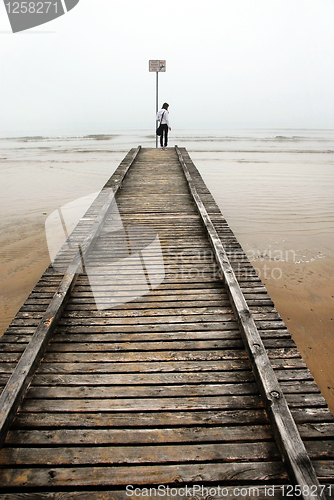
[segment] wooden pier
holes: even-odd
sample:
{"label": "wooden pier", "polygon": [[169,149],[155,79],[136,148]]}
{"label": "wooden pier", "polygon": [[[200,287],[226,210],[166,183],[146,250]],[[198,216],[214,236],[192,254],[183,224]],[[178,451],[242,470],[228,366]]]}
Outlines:
{"label": "wooden pier", "polygon": [[0,499],[107,500],[159,496],[163,498],[289,498],[317,499],[334,498],[334,418],[265,288],[225,220],[185,149],[176,147],[163,151],[139,147],[128,153],[60,251],[54,264],[47,269],[1,339],[0,382],[3,390],[0,401]]}

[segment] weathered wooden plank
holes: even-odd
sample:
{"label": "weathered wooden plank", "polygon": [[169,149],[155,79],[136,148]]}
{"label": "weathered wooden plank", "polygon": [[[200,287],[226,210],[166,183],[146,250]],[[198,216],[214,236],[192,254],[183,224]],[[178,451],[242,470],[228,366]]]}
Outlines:
{"label": "weathered wooden plank", "polygon": [[92,386],[96,387],[100,386],[131,385],[150,385],[181,384],[226,383],[239,383],[244,382],[246,383],[254,381],[254,376],[251,370],[245,371],[239,371],[231,370],[222,372],[190,372],[158,373],[154,372],[148,373],[137,373],[87,374],[80,374],[76,375],[70,374],[36,374],[31,387],[59,385],[70,386]]}
{"label": "weathered wooden plank", "polygon": [[[189,361],[165,362],[161,361],[155,362],[153,361],[137,363],[139,362],[118,363],[114,362],[108,363],[98,363],[94,362],[80,363],[65,363],[61,362],[57,363],[41,363],[38,368],[36,373],[42,374],[51,373],[70,373],[74,374],[97,373],[128,373],[135,372],[139,373],[166,372],[200,372],[238,370],[243,370],[251,368],[249,361],[246,357],[245,359],[238,359],[211,361],[199,361],[195,360]],[[285,362],[285,366],[292,366],[292,364]],[[302,367],[306,366],[303,362]],[[280,367],[283,365],[280,362]]]}
{"label": "weathered wooden plank", "polygon": [[[162,324],[166,323],[166,318],[168,324],[192,323],[206,323],[213,322],[218,323],[230,321],[235,322],[236,321],[234,315],[225,313],[223,317],[216,315],[206,314],[204,319],[202,315],[192,314],[194,315],[164,316],[155,317],[153,316],[141,317],[140,321],[136,318],[131,317],[115,318],[116,317],[96,318],[92,319],[88,318],[76,318],[75,321],[71,321],[71,318],[63,318],[59,321],[60,326],[70,326],[74,323],[86,326],[94,325],[98,326],[109,325],[129,325],[133,326],[137,325],[141,327],[145,325]],[[271,329],[277,325],[278,328],[282,328],[282,322],[275,322],[269,323],[266,317],[271,315],[255,315],[255,319],[258,318],[260,324],[262,317],[266,323],[261,325],[264,330],[267,326]],[[32,325],[37,324],[39,320],[27,320],[16,320],[12,323],[19,326],[25,323]]]}
{"label": "weathered wooden plank", "polygon": [[309,454],[312,459],[334,459],[334,440],[329,439],[325,440],[305,440],[305,445],[307,450]]}
{"label": "weathered wooden plank", "polygon": [[298,424],[298,429],[303,439],[322,438],[326,437],[330,438],[334,438],[334,422],[321,422],[317,423]]}
{"label": "weathered wooden plank", "polygon": [[74,465],[126,464],[179,463],[217,461],[238,461],[242,455],[244,461],[269,460],[277,460],[279,455],[275,442],[268,442],[246,443],[235,443],[191,444],[154,446],[150,445],[142,446],[130,446],[124,447],[120,446],[68,447],[58,447],[55,451],[54,447],[28,448],[17,448],[5,447],[0,452],[0,466],[8,465],[23,466],[32,465],[55,466]]}
{"label": "weathered wooden plank", "polygon": [[272,367],[275,371],[279,369],[280,370],[286,369],[293,368],[297,369],[302,368],[306,369],[307,367],[303,359],[301,357],[299,358],[293,358],[287,359],[289,358],[283,359],[277,358],[269,360],[272,366]]}
{"label": "weathered wooden plank", "polygon": [[83,326],[84,325],[67,325],[62,328],[58,328],[58,333],[63,331],[68,334],[77,333],[81,334],[106,333],[122,333],[126,334],[135,332],[138,334],[152,332],[152,334],[157,333],[168,333],[184,331],[185,332],[192,332],[225,331],[238,330],[238,325],[236,321],[220,321],[222,322],[184,323],[169,323],[143,324],[131,325],[125,324],[115,325],[111,322],[107,325],[97,325],[91,324]]}
{"label": "weathered wooden plank", "polygon": [[269,461],[267,462],[252,462],[218,463],[184,464],[160,466],[144,466],[128,467],[124,466],[114,467],[80,467],[60,468],[56,467],[32,468],[17,468],[0,470],[0,481],[4,488],[20,487],[24,483],[26,487],[42,487],[46,485],[50,488],[63,486],[68,487],[89,486],[93,484],[97,486],[127,486],[131,477],[131,483],[136,485],[155,484],[193,484],[196,480],[201,481],[233,483],[237,476],[242,485],[249,481],[276,482],[287,481],[287,475],[281,462]]}
{"label": "weathered wooden plank", "polygon": [[[230,348],[239,349],[243,349],[244,345],[241,339],[229,339],[223,340],[203,341],[190,341],[178,342],[177,340],[173,341],[150,342],[146,341],[138,342],[129,342],[119,343],[96,341],[94,343],[84,342],[75,342],[71,343],[65,342],[52,342],[49,347],[48,352],[58,353],[69,352],[74,352],[125,351],[149,351],[164,350],[168,351],[173,350],[206,350]],[[289,348],[294,344],[292,340],[288,339],[263,339],[264,346],[267,348]],[[27,343],[18,342],[14,344],[10,343],[4,344],[3,353],[17,352],[23,352]]]}
{"label": "weathered wooden plank", "polygon": [[[122,342],[126,343],[147,342],[169,342],[176,341],[193,342],[220,341],[241,339],[238,327],[234,328],[236,329],[215,331],[210,330],[186,331],[178,330],[170,332],[158,331],[159,332],[117,333],[79,333],[74,333],[68,334],[68,329],[58,329],[51,340],[50,344],[62,342],[80,343],[108,342],[117,344]],[[233,328],[235,325],[231,325]]]}
{"label": "weathered wooden plank", "polygon": [[[140,342],[181,341],[220,341],[241,339],[241,335],[237,325],[230,325],[235,329],[227,330],[214,330],[182,331],[178,330],[171,332],[155,332],[146,333],[142,332],[134,333],[97,333],[93,334],[89,333],[74,333],[68,334],[66,329],[59,329],[52,338],[50,344],[60,342],[64,342],[79,343],[84,342],[88,343],[101,342],[112,342],[117,344],[119,342]],[[289,339],[290,341],[291,336],[289,332],[284,330],[268,330],[260,333],[264,342]],[[17,337],[23,342],[25,336]]]}
{"label": "weathered wooden plank", "polygon": [[[246,352],[243,348],[238,350],[225,350],[219,349],[204,351],[181,351],[169,352],[163,351],[133,352],[129,351],[123,352],[77,352],[69,353],[65,352],[57,353],[47,352],[43,359],[43,363],[77,363],[92,363],[96,362],[105,363],[123,362],[124,363],[130,362],[171,361],[187,361],[191,360],[196,361],[214,361],[234,359],[237,360],[248,359]],[[296,349],[283,348],[281,349],[268,349],[268,354],[269,358],[282,360],[282,358],[288,358],[301,357]],[[6,353],[6,355],[15,357],[16,353]]]}
{"label": "weathered wooden plank", "polygon": [[334,460],[313,460],[313,464],[316,472],[322,484],[327,483],[331,483],[326,486],[325,493],[328,499],[333,498],[333,488],[334,476],[333,472],[334,468]]}
{"label": "weathered wooden plank", "polygon": [[313,406],[320,407],[327,407],[327,404],[324,398],[320,392],[314,393],[303,393],[298,393],[296,394],[292,393],[290,394],[286,392],[285,397],[290,407],[309,407]]}
{"label": "weathered wooden plank", "polygon": [[[13,425],[13,429],[40,429],[53,427],[62,428],[89,428],[100,427],[107,428],[128,427],[145,428],[166,426],[166,422],[171,423],[176,426],[223,425],[242,425],[251,426],[270,423],[264,409],[246,410],[212,410],[185,412],[179,411],[167,412],[163,411],[151,413],[152,412],[120,413],[115,412],[93,413],[58,413],[54,414],[45,412],[31,413],[17,413]],[[323,431],[324,426],[334,424],[334,417],[328,408],[320,408],[316,408],[291,409],[292,413],[302,435],[306,438],[311,438],[319,435],[324,436]],[[324,422],[331,419],[331,423]],[[306,426],[306,432],[302,429]],[[318,432],[318,426],[322,426]]]}
{"label": "weathered wooden plank", "polygon": [[[151,362],[153,361],[157,362],[196,361],[219,361],[248,359],[245,351],[240,349],[240,353],[233,350],[215,350],[213,351],[182,351],[168,352],[164,351],[148,352],[126,352],[116,353],[112,352],[68,353],[55,353],[47,352],[42,361],[43,364],[58,363],[92,363],[96,362],[103,363]],[[10,355],[13,353],[5,353]]]}
{"label": "weathered wooden plank", "polygon": [[[85,430],[85,432],[80,432],[76,429],[50,430],[31,430],[9,431],[6,441],[6,445],[12,447],[29,446],[33,447],[44,446],[65,446],[74,445],[78,446],[87,445],[102,445],[149,444],[153,445],[158,443],[163,444],[205,442],[205,443],[214,442],[224,443],[225,442],[253,442],[273,440],[272,432],[269,425],[255,425],[250,428],[246,426],[212,427],[188,427],[153,429],[93,429]],[[327,432],[327,436],[333,436],[333,432],[331,433]],[[313,436],[318,434],[312,433]]]}
{"label": "weathered wooden plank", "polygon": [[0,363],[0,373],[12,374],[12,373],[16,366],[16,363]]}
{"label": "weathered wooden plank", "polygon": [[263,404],[260,396],[247,395],[235,396],[181,397],[130,399],[81,399],[77,400],[65,399],[58,400],[50,399],[26,399],[21,403],[20,412],[91,412],[98,411],[103,412],[136,411],[145,411],[202,410],[206,409],[211,410],[215,409],[220,410],[224,409],[229,410],[262,408]]}
{"label": "weathered wooden plank", "polygon": [[[228,300],[221,294],[213,294],[205,296],[187,296],[185,292],[182,302],[180,298],[166,296],[164,297],[157,295],[147,298],[147,302],[139,298],[134,300],[129,303],[122,304],[125,310],[131,307],[135,309],[140,309],[145,308],[146,303],[148,309],[160,305],[165,308],[172,307],[195,307],[218,306],[227,307],[229,304]],[[80,311],[86,307],[86,310],[96,310],[96,305],[92,294],[86,293],[88,294],[77,294],[71,298],[68,308],[69,311],[76,310]],[[260,296],[248,294],[251,298],[245,297],[249,306],[257,307],[258,312],[260,307],[271,306],[273,305],[271,299],[263,298]],[[43,305],[36,305],[32,302],[26,301],[27,305],[22,310],[22,312],[37,311],[42,309]],[[120,289],[120,296],[127,296],[127,294]],[[112,309],[120,309],[122,305],[115,305]]]}
{"label": "weathered wooden plank", "polygon": [[[233,396],[258,394],[258,388],[254,381],[253,383],[231,384],[199,384],[193,385],[190,383],[186,385],[143,386],[137,385],[133,387],[130,386],[126,388],[126,397],[130,398],[157,397],[155,398],[172,397],[185,397],[194,396],[198,397],[221,396]],[[100,386],[83,387],[70,387],[66,386],[58,387],[39,387],[33,386],[29,388],[26,394],[26,399],[56,399],[76,399],[95,398],[97,399],[124,398],[125,386]]]}
{"label": "weathered wooden plank", "polygon": [[[54,385],[77,386],[124,385],[143,385],[148,384],[152,385],[173,384],[195,384],[219,382],[221,383],[254,382],[254,376],[252,371],[241,371],[229,370],[231,371],[209,372],[194,372],[186,373],[182,372],[166,373],[120,373],[91,375],[54,374],[35,375],[33,382],[33,386],[50,386]],[[288,370],[276,372],[277,378],[282,381],[295,379],[304,382],[310,380],[314,382],[308,370]]]}
{"label": "weathered wooden plank", "polygon": [[63,314],[63,322],[67,319],[73,318],[79,322],[83,319],[95,318],[94,320],[101,318],[113,318],[113,320],[127,318],[140,318],[140,320],[147,317],[151,318],[155,318],[159,316],[170,316],[174,315],[177,317],[191,317],[191,315],[199,315],[205,318],[208,314],[213,318],[222,319],[221,315],[232,315],[232,309],[230,305],[227,307],[219,307],[209,306],[201,307],[198,303],[197,307],[185,307],[163,308],[163,307],[143,309],[124,309],[122,310],[112,309],[100,311],[96,310],[84,310],[80,311],[68,310]]}
{"label": "weathered wooden plank", "polygon": [[[241,425],[246,427],[261,424],[268,424],[269,420],[263,408],[257,409],[217,410],[204,410],[184,411],[134,412],[76,412],[59,412],[55,413],[43,412],[33,413],[35,412],[21,413],[17,414],[13,423],[13,429],[31,429],[70,428],[80,428],[85,429],[97,427],[108,428],[148,428],[153,427],[166,428],[166,426],[171,425],[178,427],[211,425],[220,426],[224,425],[229,426]],[[313,409],[312,422],[317,422],[320,418],[324,419],[324,410]]]}
{"label": "weathered wooden plank", "polygon": [[[259,396],[240,395],[227,396],[187,397],[174,398],[170,397],[166,398],[128,399],[75,399],[44,400],[34,399],[26,399],[21,403],[20,412],[68,412],[117,411],[150,411],[183,410],[223,409],[232,410],[249,408],[250,409],[261,408],[264,404]],[[297,395],[293,394],[287,394],[286,399],[292,407],[327,407],[326,403],[323,397],[317,394],[301,394]]]}
{"label": "weathered wooden plank", "polygon": [[[132,310],[140,310],[145,309],[147,316],[151,309],[157,309],[161,307],[162,310],[172,309],[172,313],[177,314],[179,309],[183,310],[190,308],[198,313],[197,309],[207,308],[222,309],[229,310],[230,306],[229,302],[220,298],[203,300],[199,297],[196,299],[190,300],[186,300],[174,302],[171,300],[168,301],[156,300],[146,303],[147,302],[131,303],[132,304],[126,303],[122,309],[122,311]],[[76,311],[83,315],[83,311],[96,311],[96,305],[93,303],[85,303],[83,298],[71,301],[67,308],[69,314]],[[30,311],[26,310],[21,312],[33,312],[37,311],[36,306],[29,306]],[[121,305],[115,305],[112,309],[116,311],[121,309]],[[259,307],[267,305],[260,302]]]}
{"label": "weathered wooden plank", "polygon": [[[165,323],[167,318],[168,324],[175,323],[173,324],[186,323],[202,323],[206,322],[200,314],[198,315],[189,314],[187,315],[171,316],[167,315],[159,317],[149,316],[141,317],[140,321],[135,317],[120,317],[120,318],[109,316],[111,317],[87,318],[87,317],[71,319],[72,318],[62,318],[59,322],[59,326],[70,326],[73,324],[78,324],[86,326],[95,325],[99,326],[106,325],[136,325],[143,326],[149,324],[154,324]],[[206,314],[205,320],[218,323],[222,321],[227,321],[236,322],[235,318],[233,314],[226,314],[222,317],[218,315]],[[33,326],[39,324],[39,319],[32,319],[27,318],[23,319],[17,319],[13,321],[13,325],[19,326],[26,324]]]}
{"label": "weathered wooden plank", "polygon": [[[96,341],[92,343],[86,342],[52,342],[49,347],[48,352],[58,353],[67,352],[88,352],[111,351],[115,352],[120,351],[156,351],[164,350],[168,351],[173,350],[206,350],[232,348],[243,349],[243,344],[241,339],[228,339],[224,340],[213,340],[185,341],[181,342],[176,340],[153,342],[144,341],[140,342],[108,342]],[[18,352],[22,352],[26,345],[21,343],[15,344],[9,344],[4,344],[3,353]],[[270,344],[274,343],[277,347],[277,342],[269,340]],[[283,347],[281,341],[279,347]]]}
{"label": "weathered wooden plank", "polygon": [[78,333],[74,333],[68,334],[68,329],[59,329],[54,335],[50,344],[62,342],[80,343],[86,342],[87,343],[101,342],[118,344],[118,343],[167,342],[178,341],[189,342],[197,342],[236,340],[241,338],[239,330],[237,326],[232,324],[230,330],[209,330],[187,331],[177,330],[170,332],[159,331],[157,332],[115,333]]}
{"label": "weathered wooden plank", "polygon": [[280,384],[282,390],[285,394],[292,393],[320,393],[320,390],[314,380],[292,380],[290,381],[281,381]]}

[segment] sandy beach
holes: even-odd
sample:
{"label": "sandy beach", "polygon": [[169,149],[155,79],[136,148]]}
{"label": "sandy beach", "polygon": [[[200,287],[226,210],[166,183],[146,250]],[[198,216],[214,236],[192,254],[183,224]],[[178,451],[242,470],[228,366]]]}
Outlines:
{"label": "sandy beach", "polygon": [[21,228],[13,224],[15,228],[8,233],[2,233],[0,238],[1,246],[1,265],[0,288],[0,332],[2,334],[31,291],[50,262],[45,237],[44,225],[43,221],[25,221]]}
{"label": "sandy beach", "polygon": [[[292,151],[292,161],[288,154],[272,157],[273,152],[263,147],[263,142],[251,151],[254,142],[250,140],[247,148],[244,141],[232,144],[211,140],[205,152],[199,138],[191,141],[180,135],[176,143],[186,146],[232,228],[267,288],[278,311],[287,325],[303,357],[328,403],[334,413],[334,297],[333,182],[332,172],[334,152],[324,155],[320,153],[299,153],[299,159],[307,168],[302,170],[296,163],[296,152]],[[142,144],[153,148],[151,136],[121,139],[102,138],[89,140],[13,142],[3,143],[1,169],[3,194],[1,198],[0,255],[1,272],[0,283],[0,335],[2,334],[50,262],[45,233],[45,219],[57,208],[75,199],[100,189],[133,144]],[[302,197],[300,186],[303,181]]]}
{"label": "sandy beach", "polygon": [[[254,262],[255,267],[260,268],[263,275],[265,265],[268,279],[262,279],[279,312],[292,335],[303,358],[315,379],[331,410],[334,414],[334,337],[333,333],[334,327],[334,258],[330,257],[312,262],[295,265],[288,263],[268,261],[264,263]],[[274,276],[278,275],[277,268],[282,271],[282,279],[271,279],[271,272],[274,271]]]}

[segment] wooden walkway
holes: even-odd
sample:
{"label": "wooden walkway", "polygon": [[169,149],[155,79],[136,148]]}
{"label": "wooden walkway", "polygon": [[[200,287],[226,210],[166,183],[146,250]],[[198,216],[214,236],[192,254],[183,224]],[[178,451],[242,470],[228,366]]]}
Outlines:
{"label": "wooden walkway", "polygon": [[[130,151],[72,234],[70,248],[64,247],[58,256],[55,267],[48,268],[1,339],[0,382],[4,389],[1,398],[0,498],[4,500],[23,499],[119,499],[148,497],[143,488],[175,488],[161,498],[237,498],[294,498],[334,498],[334,418],[266,291],[184,148],[163,150],[139,149]],[[187,492],[193,485],[210,490]],[[131,495],[127,484],[141,489]]]}

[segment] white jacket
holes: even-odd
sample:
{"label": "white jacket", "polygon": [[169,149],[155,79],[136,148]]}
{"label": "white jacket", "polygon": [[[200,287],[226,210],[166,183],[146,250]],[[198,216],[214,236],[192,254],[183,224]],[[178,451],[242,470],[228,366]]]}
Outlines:
{"label": "white jacket", "polygon": [[[163,124],[167,124],[169,128],[170,127],[169,120],[169,113],[167,110],[163,109],[162,109],[157,113],[156,117],[157,118],[155,119]],[[162,118],[162,123],[161,121],[161,116]],[[162,116],[163,113],[163,118]]]}

